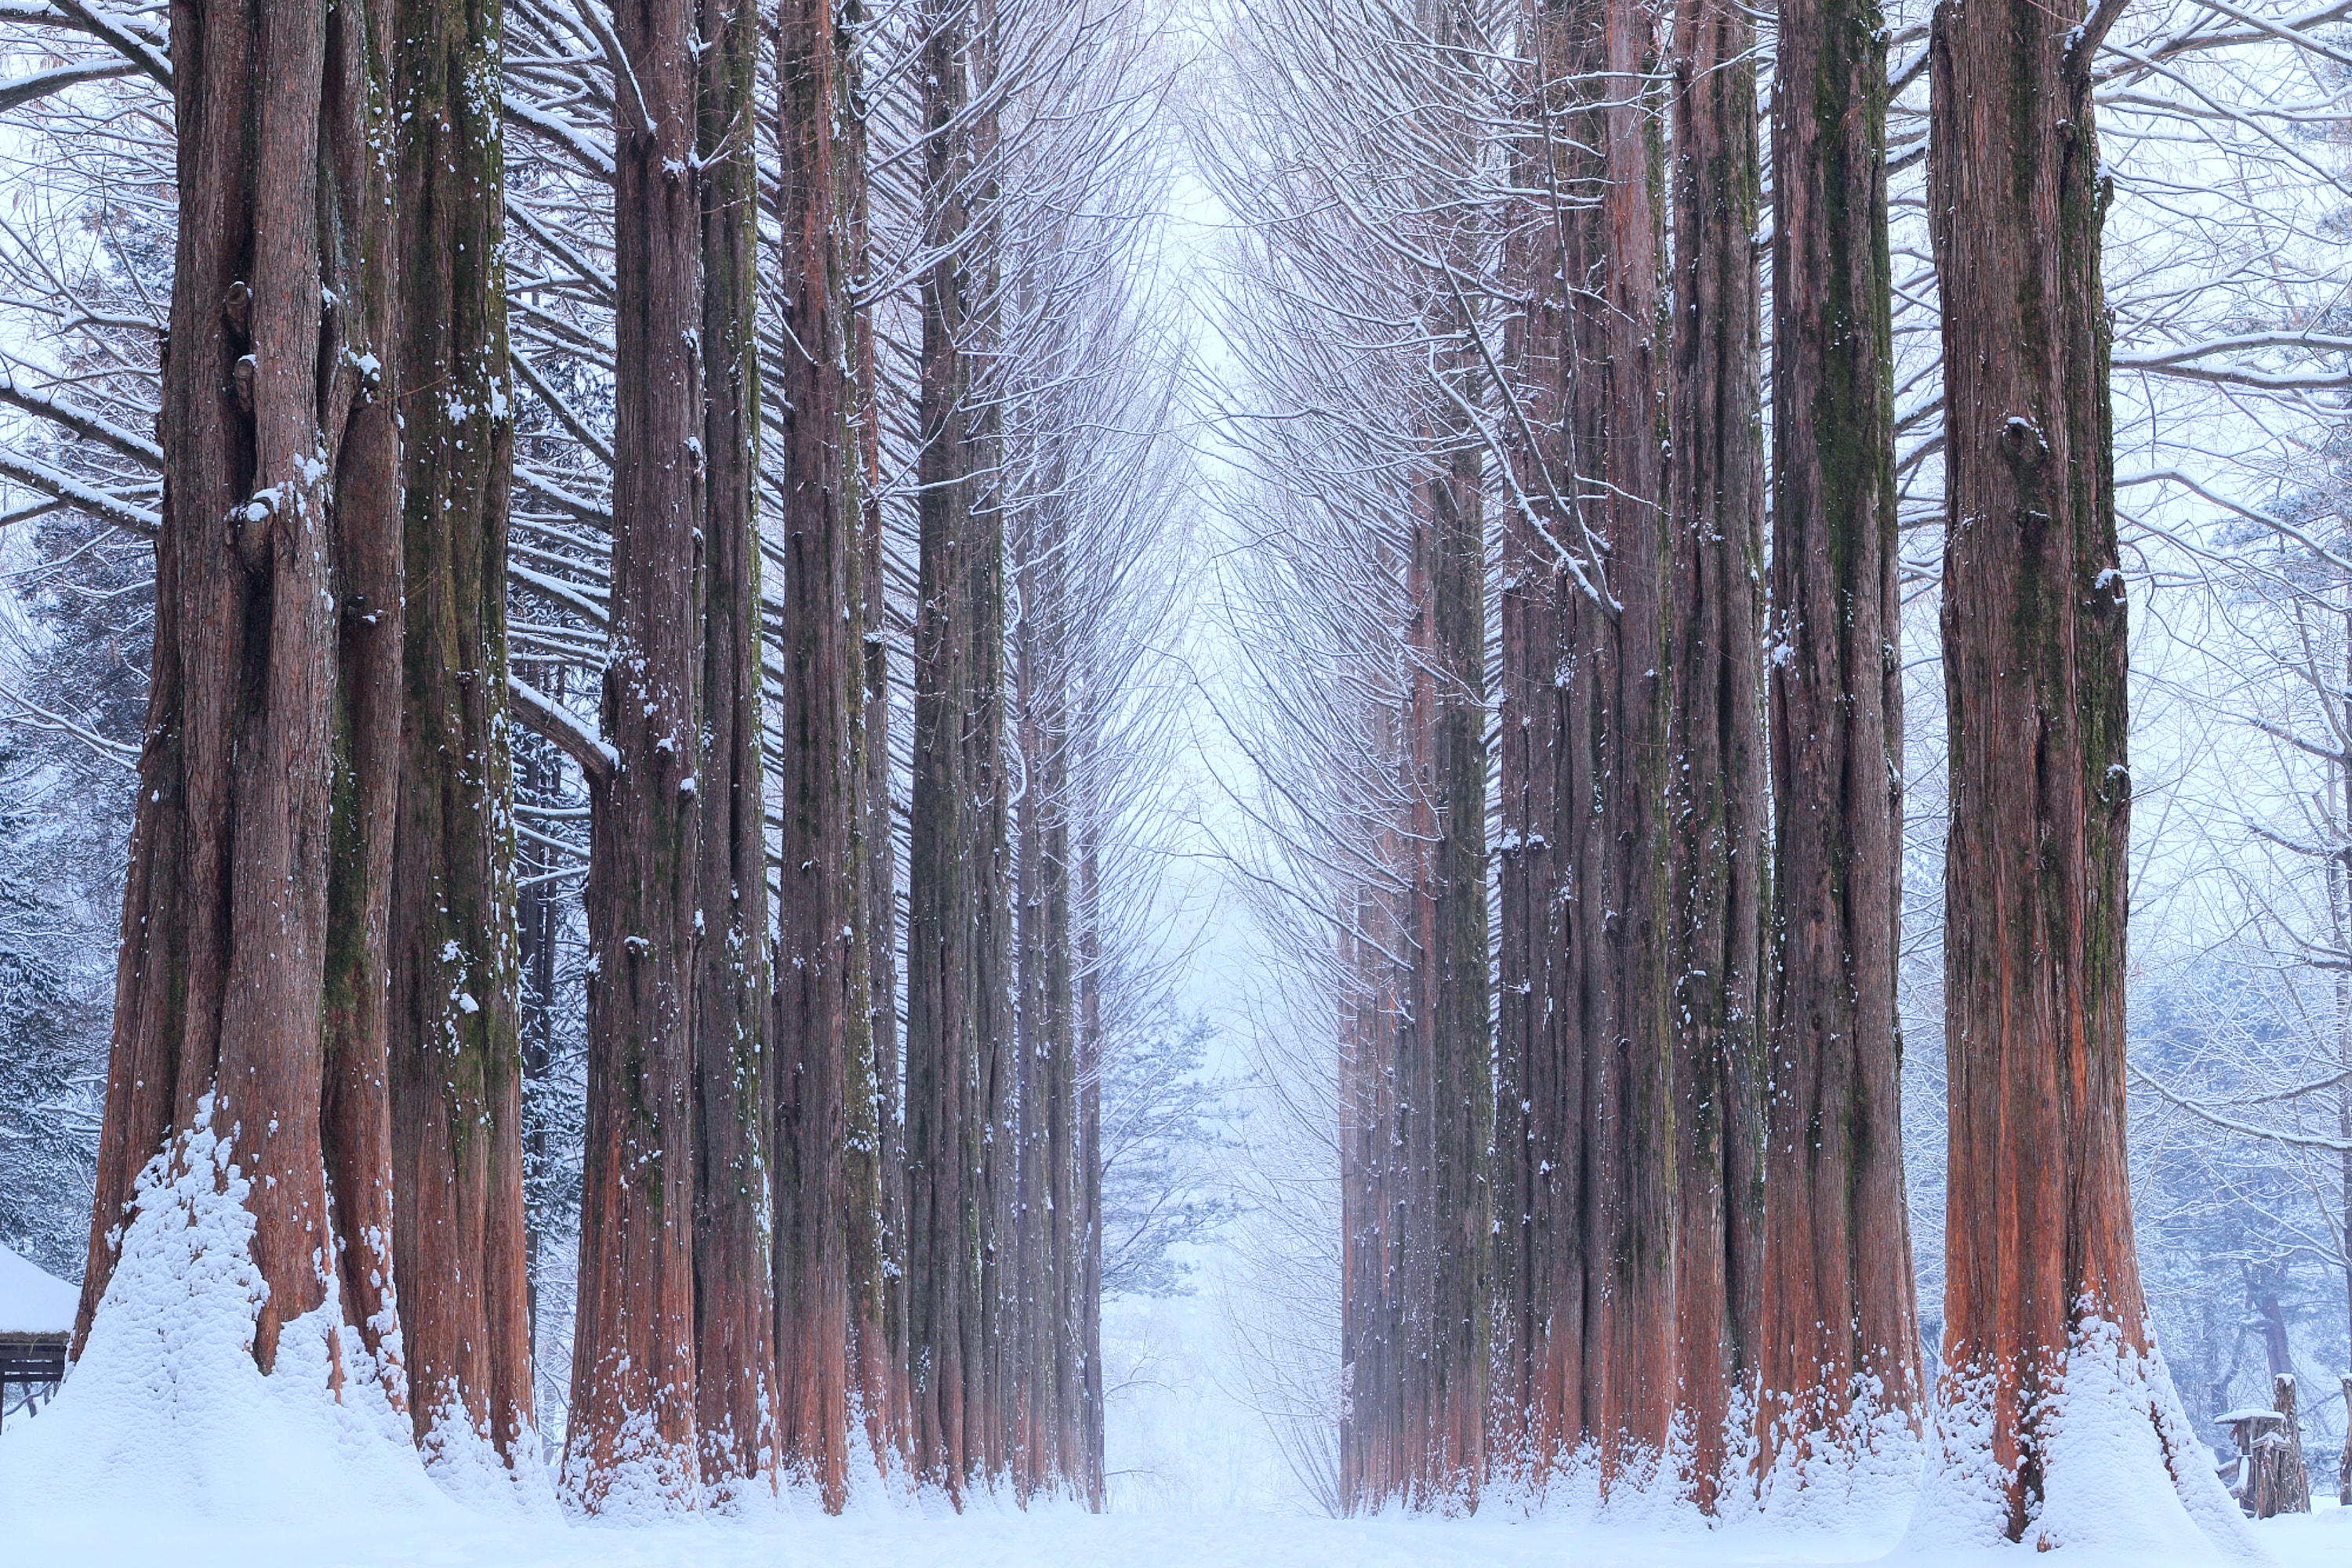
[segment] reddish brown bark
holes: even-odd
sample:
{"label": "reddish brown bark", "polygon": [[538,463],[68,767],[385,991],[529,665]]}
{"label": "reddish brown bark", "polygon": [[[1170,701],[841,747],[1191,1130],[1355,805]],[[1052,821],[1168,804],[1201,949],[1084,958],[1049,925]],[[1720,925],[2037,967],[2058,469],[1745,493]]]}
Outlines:
{"label": "reddish brown bark", "polygon": [[988,242],[973,210],[978,168],[989,151],[991,114],[971,96],[991,71],[970,12],[950,5],[927,16],[924,116],[928,132],[924,205],[928,239],[939,255],[921,280],[919,522],[906,1032],[907,1343],[916,1473],[959,1499],[968,1482],[1002,1468],[997,1275],[990,1244],[1000,1228],[998,1161],[1013,1139],[994,1137],[1006,1104],[1004,1005],[1008,939],[1006,792],[1003,772],[1003,520],[982,489],[994,418],[973,394],[992,287]]}
{"label": "reddish brown bark", "polygon": [[1501,1250],[1499,1416],[1517,1466],[1537,1483],[1566,1450],[1589,1440],[1604,1482],[1643,1475],[1666,1445],[1676,1405],[1676,1140],[1669,796],[1669,572],[1659,319],[1664,174],[1644,83],[1655,79],[1656,16],[1638,0],[1538,6],[1530,27],[1538,62],[1529,162],[1549,230],[1530,244],[1532,310],[1517,349],[1530,416],[1521,472],[1537,509],[1507,532],[1503,919],[1505,1005],[1498,1183],[1523,1217]]}
{"label": "reddish brown bark", "polygon": [[513,849],[507,807],[512,790],[506,725],[505,549],[511,439],[501,256],[503,145],[495,105],[483,102],[471,85],[499,68],[499,13],[478,0],[407,0],[400,5],[398,207],[402,230],[400,384],[420,390],[404,402],[405,584],[402,772],[391,918],[394,1137],[401,1320],[418,1440],[429,1459],[461,1460],[478,1443],[509,1465],[536,1464],[523,1185]]}
{"label": "reddish brown bark", "polygon": [[772,1151],[775,1058],[772,1047],[761,690],[762,662],[759,522],[755,500],[760,398],[756,310],[758,13],[751,0],[700,0],[698,154],[701,207],[702,482],[700,498],[701,768],[691,787],[700,807],[693,1019],[698,1145],[696,1247],[697,1387],[703,1479],[715,1500],[772,1489],[779,1445],[775,1325],[771,1279]]}
{"label": "reddish brown bark", "polygon": [[384,1029],[385,931],[398,737],[401,554],[397,429],[381,356],[393,353],[392,237],[380,160],[390,7],[291,4],[173,6],[174,92],[182,210],[159,432],[166,465],[149,717],[126,891],[113,1042],[79,1344],[112,1276],[122,1220],[146,1161],[207,1118],[252,1182],[253,1258],[270,1291],[257,1325],[254,1355],[269,1371],[287,1324],[339,1293],[341,1321],[326,1325],[340,1379],[345,1354],[370,1350],[395,1402],[405,1388],[382,1330],[393,1307],[392,1180]]}
{"label": "reddish brown bark", "polygon": [[1634,1471],[1664,1448],[1675,1404],[1674,1237],[1676,1216],[1667,931],[1667,697],[1663,679],[1667,611],[1659,316],[1663,213],[1654,132],[1637,85],[1654,79],[1654,16],[1637,0],[1608,0],[1589,61],[1602,73],[1581,89],[1600,98],[1582,116],[1603,156],[1607,184],[1598,205],[1570,216],[1572,366],[1568,404],[1568,473],[1585,526],[1602,542],[1601,594],[1565,595],[1560,653],[1569,662],[1564,765],[1565,944],[1571,978],[1567,1047],[1583,1058],[1581,1234],[1578,1246],[1583,1289],[1580,1364],[1581,1430],[1596,1446],[1604,1478]]}
{"label": "reddish brown bark", "polygon": [[1947,852],[1946,1001],[1949,1124],[1945,1397],[1981,1405],[2006,1497],[2009,1535],[2021,1537],[2040,1502],[2050,1426],[2063,1415],[2069,1340],[2087,1316],[2109,1321],[2128,1347],[2145,1344],[2146,1315],[2134,1245],[2125,1139],[2124,979],[2129,781],[2126,759],[2126,618],[2114,517],[2106,331],[2098,275],[2104,187],[2099,175],[2088,63],[2111,9],[2087,32],[2025,0],[1946,0],[1934,16],[1929,202],[1944,307],[1947,532],[1942,622],[1950,733],[1952,821]]}
{"label": "reddish brown bark", "polygon": [[1674,22],[1675,254],[1667,639],[1669,870],[1667,1035],[1675,1058],[1676,1407],[1690,1445],[1685,1482],[1697,1504],[1711,1510],[1724,1477],[1736,1394],[1753,1380],[1761,1264],[1764,1085],[1761,1016],[1767,764],[1762,720],[1761,635],[1764,488],[1761,413],[1760,294],[1752,237],[1759,225],[1759,179],[1752,14],[1734,0],[1679,0]]}
{"label": "reddish brown bark", "polygon": [[[842,43],[830,0],[783,0],[778,16],[781,268],[788,352],[782,374],[786,637],[780,799],[782,816],[777,1033],[782,1059],[777,1131],[775,1281],[784,1460],[836,1512],[848,1483],[852,1380],[852,1245],[870,1252],[879,1213],[873,1173],[878,1130],[874,1122],[862,836],[865,771],[858,749],[863,678],[856,447],[849,421],[852,395],[840,118],[847,103]],[[859,1283],[879,1282],[869,1267]]]}
{"label": "reddish brown bark", "polygon": [[[1341,1065],[1349,1125],[1341,1162],[1345,1251],[1342,1356],[1346,1390],[1340,1432],[1340,1498],[1349,1511],[1372,1511],[1393,1500],[1416,1509],[1475,1509],[1485,1476],[1493,1215],[1490,1190],[1493,1100],[1488,1032],[1485,716],[1485,552],[1481,447],[1451,420],[1431,424],[1432,472],[1420,485],[1402,564],[1408,675],[1398,710],[1375,716],[1375,753],[1391,760],[1404,809],[1380,849],[1395,887],[1366,892],[1356,954],[1364,986]],[[1466,327],[1450,304],[1432,313],[1441,364],[1466,402],[1477,395]]]}
{"label": "reddish brown bark", "polygon": [[1856,1401],[1917,1418],[1918,1349],[1900,1130],[1900,1036],[1895,1015],[1902,854],[1900,641],[1892,379],[1891,282],[1885,166],[1886,43],[1874,0],[1788,0],[1780,13],[1775,104],[1775,406],[1773,767],[1776,809],[1766,1283],[1760,1352],[1762,1459],[1852,1445]]}
{"label": "reddish brown bark", "polygon": [[572,1402],[562,1484],[583,1509],[691,1507],[698,1493],[695,1247],[698,1157],[692,1010],[699,869],[703,617],[696,574],[705,412],[700,368],[702,207],[696,177],[696,11],[689,0],[627,0],[614,10],[614,30],[631,69],[616,98],[614,493],[609,646],[600,710],[610,767],[591,770],[592,848],[586,899],[593,971],[588,981],[586,1128]]}

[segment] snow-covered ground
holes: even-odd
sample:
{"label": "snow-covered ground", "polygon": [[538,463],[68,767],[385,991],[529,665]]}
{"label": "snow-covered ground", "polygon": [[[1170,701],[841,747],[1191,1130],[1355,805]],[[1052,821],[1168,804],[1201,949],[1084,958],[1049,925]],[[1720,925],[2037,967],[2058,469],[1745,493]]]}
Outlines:
{"label": "snow-covered ground", "polygon": [[[289,1563],[306,1568],[1690,1568],[1888,1563],[1930,1567],[2041,1562],[2029,1547],[1968,1547],[1912,1520],[1899,1495],[1856,1526],[1804,1528],[1751,1518],[1710,1529],[1682,1509],[1629,1504],[1529,1512],[1493,1502],[1474,1518],[1325,1519],[1311,1511],[1231,1368],[1220,1302],[1211,1295],[1117,1304],[1105,1315],[1113,1510],[1100,1516],[1061,1503],[1024,1512],[987,1498],[959,1517],[935,1500],[910,1502],[870,1487],[837,1519],[793,1496],[751,1514],[629,1526],[567,1522],[540,1489],[522,1500],[470,1488],[471,1507],[427,1479],[398,1418],[348,1361],[341,1401],[324,1399],[328,1309],[287,1325],[274,1376],[262,1378],[250,1356],[249,1225],[234,1173],[218,1181],[216,1150],[191,1145],[185,1171],[144,1198],[87,1352],[55,1405],[0,1435],[0,1568],[141,1568]],[[2208,1540],[2190,1525],[2158,1460],[2135,1451],[2142,1433],[2096,1448],[2071,1472],[2098,1497],[2069,1502],[2079,1534],[2053,1555],[2069,1568],[2147,1568],[2273,1562],[2284,1568],[2339,1568],[2352,1561],[2352,1511],[2333,1507]],[[2332,1456],[2313,1456],[2316,1480],[2333,1482]]]}
{"label": "snow-covered ground", "polygon": [[[1341,1521],[1275,1513],[1115,1512],[1096,1517],[1063,1505],[1023,1514],[984,1505],[962,1516],[870,1507],[836,1520],[789,1504],[769,1517],[609,1529],[490,1517],[447,1504],[394,1519],[329,1517],[247,1528],[231,1521],[44,1510],[0,1520],[0,1558],[24,1566],[295,1563],[312,1568],[438,1564],[455,1568],[1732,1568],[1747,1564],[2024,1564],[2039,1560],[2025,1550],[1929,1549],[1891,1534],[1839,1535],[1747,1524],[1717,1531],[1624,1524],[1568,1517]],[[2315,1514],[2257,1526],[2257,1542],[2283,1568],[2338,1568],[2352,1558],[2352,1513],[2324,1503]],[[2163,1558],[2089,1551],[2055,1554],[2076,1568],[2167,1568]],[[2212,1561],[2187,1552],[2177,1562]]]}

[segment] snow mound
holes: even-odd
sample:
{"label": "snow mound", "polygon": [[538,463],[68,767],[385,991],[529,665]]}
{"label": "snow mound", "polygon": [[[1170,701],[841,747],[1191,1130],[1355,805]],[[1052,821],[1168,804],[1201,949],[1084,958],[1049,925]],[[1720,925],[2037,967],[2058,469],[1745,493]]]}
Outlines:
{"label": "snow mound", "polygon": [[2137,1564],[2261,1563],[2268,1560],[2198,1443],[2158,1353],[2129,1346],[2115,1324],[2086,1313],[2067,1352],[2064,1376],[2042,1418],[2043,1498],[2019,1546],[2004,1541],[2006,1477],[1993,1455],[1990,1399],[1966,1391],[1940,1406],[1924,1494],[1898,1560],[1915,1550],[1971,1545],[2030,1551],[2066,1550]]}
{"label": "snow mound", "polygon": [[[56,1400],[39,1417],[0,1434],[0,1518],[74,1514],[91,1519],[173,1516],[254,1525],[379,1515],[409,1524],[455,1510],[427,1479],[411,1439],[410,1424],[383,1394],[378,1370],[341,1324],[341,1309],[331,1287],[320,1308],[284,1325],[273,1373],[264,1376],[253,1358],[257,1312],[268,1290],[250,1254],[256,1219],[244,1205],[251,1184],[234,1163],[231,1144],[213,1132],[210,1096],[198,1106],[197,1123],[144,1171],[117,1268],[96,1314],[88,1344]],[[332,1386],[338,1339],[341,1365],[340,1398]]]}
{"label": "snow mound", "polygon": [[78,1306],[79,1291],[75,1287],[58,1279],[0,1244],[0,1333],[58,1334],[70,1332]]}

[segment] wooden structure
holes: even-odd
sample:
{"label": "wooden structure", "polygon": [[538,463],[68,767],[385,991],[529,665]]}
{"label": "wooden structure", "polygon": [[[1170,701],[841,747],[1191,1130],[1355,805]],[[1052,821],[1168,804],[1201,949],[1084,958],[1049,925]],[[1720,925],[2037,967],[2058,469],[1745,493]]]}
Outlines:
{"label": "wooden structure", "polygon": [[52,1398],[66,1372],[69,1332],[60,1330],[51,1333],[0,1332],[0,1430],[5,1430],[6,1417],[12,1411],[31,1413]]}
{"label": "wooden structure", "polygon": [[10,1414],[32,1414],[52,1399],[66,1373],[70,1335],[78,1297],[76,1288],[50,1275],[7,1247],[0,1245],[0,1428]]}

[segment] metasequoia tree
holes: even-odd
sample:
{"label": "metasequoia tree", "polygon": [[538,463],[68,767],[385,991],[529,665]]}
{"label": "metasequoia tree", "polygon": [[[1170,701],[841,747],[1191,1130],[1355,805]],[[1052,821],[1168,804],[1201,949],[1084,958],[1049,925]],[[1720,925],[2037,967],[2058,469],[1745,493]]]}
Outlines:
{"label": "metasequoia tree", "polygon": [[158,529],[155,655],[125,902],[108,1100],[77,1342],[87,1343],[143,1166],[200,1132],[216,1136],[249,1181],[253,1260],[269,1293],[259,1308],[252,1351],[268,1373],[290,1324],[323,1341],[331,1383],[375,1378],[396,1403],[405,1391],[394,1342],[393,1173],[387,1074],[385,938],[400,762],[402,547],[400,450],[387,356],[397,355],[388,163],[390,5],[345,10],[299,4],[178,9],[172,35],[181,222],[157,430],[166,486]]}
{"label": "metasequoia tree", "polygon": [[401,252],[398,384],[424,390],[402,404],[404,566],[401,768],[390,913],[390,1039],[396,1264],[409,1286],[398,1302],[418,1441],[429,1462],[461,1463],[488,1449],[513,1469],[537,1473],[522,1163],[522,1090],[506,667],[507,511],[512,458],[504,273],[503,140],[495,107],[478,89],[499,68],[499,12],[494,5],[409,0],[396,7],[397,220]]}
{"label": "metasequoia tree", "polygon": [[837,1511],[848,1485],[852,1403],[864,1414],[875,1458],[886,1452],[880,1425],[898,1379],[883,1324],[881,1131],[869,956],[868,773],[862,752],[865,710],[864,470],[855,417],[859,387],[853,349],[851,217],[860,205],[845,25],[830,0],[790,0],[778,26],[780,281],[788,340],[780,383],[787,507],[782,521],[787,652],[778,779],[782,822],[775,1037],[780,1057],[775,1133],[775,1297],[783,1460]]}
{"label": "metasequoia tree", "polygon": [[921,339],[918,374],[919,564],[913,665],[915,700],[907,949],[906,1098],[908,1344],[917,1473],[954,1494],[999,1466],[1002,1449],[990,1244],[998,1224],[993,1133],[1004,1112],[1008,938],[1007,795],[1003,764],[1003,521],[991,492],[996,417],[976,384],[997,286],[982,168],[993,151],[999,100],[992,17],[968,0],[945,0],[924,10],[922,216],[932,261],[919,283]]}
{"label": "metasequoia tree", "polygon": [[2091,58],[2119,5],[2109,0],[2081,27],[2009,0],[1948,0],[1937,10],[1929,62],[1935,100],[1928,195],[1944,306],[1946,534],[1943,625],[1953,811],[1946,860],[1946,1013],[1950,1127],[1944,1396],[1990,1438],[2006,1535],[2021,1539],[2041,1509],[2052,1430],[2066,1417],[2070,1359],[2098,1353],[2094,1335],[2141,1352],[2147,1333],[2126,1166],[2124,1073],[2125,855],[2129,817],[2125,616],[2115,522],[2106,332],[2099,275],[2103,195],[2091,98]]}
{"label": "metasequoia tree", "polygon": [[1903,843],[1901,680],[1891,281],[1885,165],[1886,37],[1874,0],[1791,0],[1780,14],[1773,132],[1775,249],[1772,774],[1775,811],[1769,1110],[1759,1426],[1765,1464],[1801,1461],[1818,1445],[1833,1456],[1866,1439],[1874,1418],[1891,1414],[1916,1426],[1921,1390],[1899,1114],[1900,1038],[1895,1011]]}
{"label": "metasequoia tree", "polygon": [[1557,186],[1567,292],[1560,462],[1548,488],[1570,498],[1578,533],[1595,543],[1591,591],[1561,593],[1558,645],[1532,655],[1562,663],[1556,822],[1528,825],[1560,859],[1562,991],[1568,1006],[1552,1076],[1551,1125],[1538,1130],[1517,1156],[1551,1166],[1533,1222],[1566,1239],[1566,1300],[1554,1296],[1538,1359],[1581,1406],[1567,1439],[1591,1441],[1605,1478],[1641,1474],[1665,1447],[1676,1404],[1675,1077],[1670,1022],[1676,986],[1668,968],[1671,742],[1665,653],[1669,610],[1664,452],[1656,436],[1666,368],[1656,334],[1662,286],[1662,195],[1653,151],[1654,22],[1638,0],[1608,0],[1562,19],[1561,58],[1538,63],[1570,84],[1563,136],[1595,159],[1598,196],[1581,200],[1582,184]]}
{"label": "metasequoia tree", "polygon": [[[1501,337],[1508,397],[1501,465],[1509,489],[1498,519],[1496,712],[1496,1000],[1494,1292],[1490,1449],[1493,1467],[1523,1486],[1538,1487],[1554,1461],[1581,1433],[1581,1394],[1571,1378],[1580,1349],[1581,1280],[1573,1217],[1582,1172],[1559,1145],[1582,1084],[1564,1041],[1572,1002],[1565,949],[1566,867],[1561,833],[1565,712],[1559,697],[1559,645],[1566,595],[1590,591],[1571,509],[1555,482],[1566,458],[1570,298],[1563,288],[1569,232],[1565,205],[1532,195],[1507,211],[1503,280],[1508,296],[1523,302]],[[1508,149],[1519,189],[1537,194],[1595,177],[1599,150],[1561,133],[1571,100],[1560,62],[1568,56],[1570,15],[1559,3],[1528,6],[1527,59],[1518,78],[1523,127]]]}
{"label": "metasequoia tree", "polygon": [[592,842],[586,893],[593,969],[588,989],[588,1105],[572,1408],[563,1468],[564,1488],[587,1509],[691,1506],[698,1495],[696,1261],[698,1149],[694,1023],[698,917],[701,911],[704,616],[697,591],[705,461],[703,211],[698,179],[697,16],[688,0],[635,0],[615,11],[614,31],[627,70],[616,100],[614,153],[614,402],[609,637],[600,708],[605,763],[592,776]]}
{"label": "metasequoia tree", "polygon": [[698,1145],[695,1309],[703,1479],[721,1498],[749,1484],[772,1486],[777,1443],[779,1364],[771,1280],[772,1111],[776,1068],[771,1039],[765,795],[761,750],[762,628],[757,492],[761,370],[756,316],[758,10],[750,0],[700,0],[697,171],[701,204],[701,438],[685,456],[700,463],[698,530],[702,751],[698,775],[681,783],[701,807],[692,1028]]}
{"label": "metasequoia tree", "polygon": [[1738,1390],[1753,1391],[1762,1270],[1764,1100],[1762,981],[1768,766],[1763,729],[1762,651],[1764,461],[1761,425],[1760,296],[1753,237],[1759,223],[1759,157],[1752,13],[1727,0],[1680,0],[1672,21],[1674,252],[1665,667],[1669,681],[1667,1039],[1675,1059],[1675,1302],[1677,1410],[1687,1429],[1686,1486],[1701,1508],[1711,1508],[1723,1479]]}

